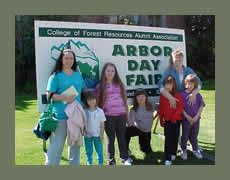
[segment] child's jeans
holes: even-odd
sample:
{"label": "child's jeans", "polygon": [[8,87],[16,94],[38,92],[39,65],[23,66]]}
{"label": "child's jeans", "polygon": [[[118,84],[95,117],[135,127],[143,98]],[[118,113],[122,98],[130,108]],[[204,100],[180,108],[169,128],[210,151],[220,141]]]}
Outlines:
{"label": "child's jeans", "polygon": [[198,149],[198,140],[197,140],[199,129],[199,123],[200,119],[195,123],[191,125],[190,122],[185,119],[183,119],[182,124],[182,132],[181,143],[181,147],[182,151],[185,151],[187,148],[187,141],[189,140],[192,146],[193,151],[197,151]]}
{"label": "child's jeans", "polygon": [[164,123],[164,127],[165,143],[165,148],[164,146],[165,152],[165,160],[170,160],[171,162],[171,155],[176,155],[177,151],[179,135],[180,131],[180,121],[176,121],[176,123],[172,123],[171,121],[165,121]]}
{"label": "child's jeans", "polygon": [[107,152],[108,160],[110,161],[114,159],[115,151],[114,142],[115,144],[115,137],[117,137],[117,139],[120,155],[120,159],[123,160],[127,160],[129,156],[128,153],[125,136],[126,130],[126,115],[122,115],[118,116],[106,116],[105,127],[105,131],[107,135]]}
{"label": "child's jeans", "polygon": [[84,137],[85,146],[85,150],[87,158],[87,163],[88,165],[92,165],[93,159],[93,144],[94,146],[96,151],[97,157],[98,166],[99,165],[103,165],[103,144],[99,137]]}

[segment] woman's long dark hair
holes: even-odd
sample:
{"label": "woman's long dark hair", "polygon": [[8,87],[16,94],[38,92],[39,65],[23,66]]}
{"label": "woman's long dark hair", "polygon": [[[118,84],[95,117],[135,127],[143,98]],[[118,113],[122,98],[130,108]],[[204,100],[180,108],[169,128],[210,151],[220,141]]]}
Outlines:
{"label": "woman's long dark hair", "polygon": [[132,109],[136,112],[139,106],[137,100],[137,96],[141,95],[145,95],[146,98],[145,107],[147,111],[153,111],[153,107],[152,106],[149,102],[148,99],[148,95],[145,90],[140,88],[139,90],[138,88],[134,94],[133,101],[133,107]]}
{"label": "woman's long dark hair", "polygon": [[62,70],[63,64],[62,60],[63,62],[63,57],[65,52],[71,52],[73,55],[74,60],[73,64],[71,68],[74,72],[75,71],[77,70],[77,64],[75,54],[71,49],[65,49],[63,50],[62,50],[60,55],[56,62],[56,63],[52,71],[51,70],[51,74],[59,72],[63,71]]}

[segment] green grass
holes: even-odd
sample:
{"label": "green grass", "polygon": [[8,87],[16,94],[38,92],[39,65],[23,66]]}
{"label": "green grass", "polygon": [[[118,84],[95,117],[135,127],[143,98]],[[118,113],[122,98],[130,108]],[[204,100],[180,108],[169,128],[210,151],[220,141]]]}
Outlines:
{"label": "green grass", "polygon": [[[45,157],[42,148],[42,140],[37,138],[32,131],[39,117],[38,109],[37,104],[37,99],[36,95],[32,94],[21,93],[17,93],[15,99],[15,165],[43,165],[45,161]],[[215,156],[215,91],[213,87],[213,82],[208,82],[210,88],[200,90],[206,104],[206,106],[203,111],[201,119],[199,138],[199,144],[202,149],[209,154]],[[163,160],[164,140],[159,136],[152,134],[151,145],[154,152],[147,155],[139,150],[138,141],[137,137],[132,138],[130,144],[130,148],[132,152],[131,156],[134,161],[134,165],[163,165]],[[178,165],[185,165],[189,164],[193,165],[197,164],[202,165],[210,165],[216,163],[207,159],[199,160],[195,159],[189,151],[188,153],[188,161],[183,161],[178,158],[174,163]],[[61,165],[68,165],[67,154],[67,146],[65,146],[61,162]],[[81,165],[86,165],[86,160],[84,148],[85,147],[81,147]],[[119,158],[119,153],[118,148],[117,141],[115,141],[115,150],[116,152],[115,157],[117,161],[117,165],[121,165]],[[107,165],[106,156],[105,146],[106,142],[106,136],[105,134],[104,143],[104,151],[105,165]],[[156,132],[163,135],[163,129],[158,124]],[[93,164],[97,164],[95,157]],[[47,148],[49,143],[47,142]],[[155,120],[154,126],[156,122]]]}

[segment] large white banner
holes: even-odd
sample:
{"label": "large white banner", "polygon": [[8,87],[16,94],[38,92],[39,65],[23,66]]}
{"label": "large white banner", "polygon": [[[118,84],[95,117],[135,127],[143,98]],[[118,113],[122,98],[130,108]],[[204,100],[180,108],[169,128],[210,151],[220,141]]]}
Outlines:
{"label": "large white banner", "polygon": [[36,66],[37,90],[37,94],[40,113],[43,109],[41,95],[46,93],[46,88],[49,76],[62,49],[68,46],[75,52],[79,70],[83,76],[88,87],[89,88],[94,88],[99,79],[104,63],[111,62],[116,65],[119,74],[127,90],[129,104],[136,88],[145,88],[150,97],[150,101],[154,102],[158,101],[159,91],[157,84],[161,76],[167,67],[170,53],[176,49],[181,49],[184,53],[184,65],[186,65],[186,55],[184,30],[178,29],[164,28],[148,27],[128,25],[101,24],[91,23],[63,22],[49,21],[35,21],[35,44]]}

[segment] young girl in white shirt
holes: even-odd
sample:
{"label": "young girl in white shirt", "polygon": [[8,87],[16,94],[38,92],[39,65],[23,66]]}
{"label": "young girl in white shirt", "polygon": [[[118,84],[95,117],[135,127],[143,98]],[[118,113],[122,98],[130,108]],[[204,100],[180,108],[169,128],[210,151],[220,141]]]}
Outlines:
{"label": "young girl in white shirt", "polygon": [[97,106],[97,98],[95,94],[95,93],[91,91],[87,93],[85,97],[86,113],[87,120],[86,121],[85,134],[84,138],[85,146],[85,150],[87,159],[87,163],[88,165],[92,165],[93,159],[93,145],[94,145],[96,152],[98,165],[103,165],[103,143],[102,143],[104,135],[104,122],[106,119],[103,110],[98,107]]}

